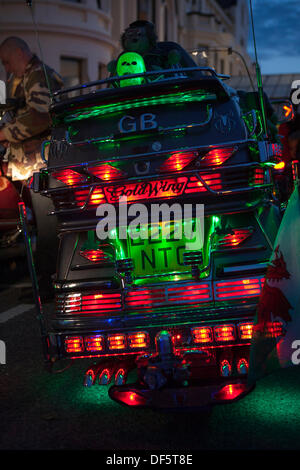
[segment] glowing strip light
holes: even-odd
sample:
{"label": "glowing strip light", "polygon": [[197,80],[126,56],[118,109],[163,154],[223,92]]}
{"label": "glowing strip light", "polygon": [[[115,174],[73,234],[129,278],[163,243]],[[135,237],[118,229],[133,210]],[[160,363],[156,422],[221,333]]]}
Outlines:
{"label": "glowing strip light", "polygon": [[215,282],[214,285],[215,300],[235,299],[245,297],[250,297],[259,296],[261,292],[262,288],[262,284],[263,278],[258,278],[254,279],[249,279]]}
{"label": "glowing strip light", "polygon": [[124,172],[117,168],[109,164],[105,164],[94,167],[90,167],[88,168],[88,172],[92,174],[98,178],[105,181],[109,181],[122,178],[126,176],[125,175]]}
{"label": "glowing strip light", "polygon": [[203,90],[194,90],[190,92],[186,91],[181,93],[171,93],[163,95],[160,95],[148,98],[142,98],[127,100],[123,102],[111,103],[82,109],[76,113],[68,115],[64,118],[65,122],[69,122],[91,118],[110,114],[118,112],[122,112],[131,109],[142,107],[172,104],[179,104],[193,102],[203,102],[208,98],[212,98],[214,95],[204,93]]}
{"label": "glowing strip light", "polygon": [[58,171],[51,174],[52,177],[62,182],[67,185],[71,186],[76,185],[83,183],[87,181],[87,177],[84,176],[79,173],[76,172],[71,169],[65,169]]}
{"label": "glowing strip light", "polygon": [[83,338],[80,336],[76,337],[66,337],[64,341],[65,347],[67,353],[77,353],[82,352],[84,351],[84,347]]}
{"label": "glowing strip light", "polygon": [[218,326],[214,327],[214,333],[215,339],[217,342],[221,342],[234,341],[236,336],[235,333],[235,327],[232,325],[221,325],[223,326]]}
{"label": "glowing strip light", "polygon": [[235,148],[231,147],[232,148],[218,148],[210,150],[201,160],[201,167],[204,166],[217,166],[221,165],[232,156],[233,152],[234,152]]}
{"label": "glowing strip light", "polygon": [[84,337],[85,347],[86,351],[91,352],[98,351],[102,351],[104,348],[104,337],[100,335],[96,335],[94,336]]}
{"label": "glowing strip light", "polygon": [[210,343],[213,342],[213,335],[212,328],[210,327],[197,327],[199,328],[194,328],[191,330],[193,341],[196,344]]}

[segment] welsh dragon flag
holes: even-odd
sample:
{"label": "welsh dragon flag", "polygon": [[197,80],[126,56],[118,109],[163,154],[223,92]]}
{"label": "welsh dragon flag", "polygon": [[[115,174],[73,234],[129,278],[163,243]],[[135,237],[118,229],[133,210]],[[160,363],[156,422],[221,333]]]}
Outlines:
{"label": "welsh dragon flag", "polygon": [[274,250],[267,271],[264,286],[259,301],[253,329],[252,342],[250,352],[250,361],[248,379],[250,385],[276,369],[283,368],[300,363],[300,200],[298,187],[296,187],[290,199],[281,223],[274,246]]}

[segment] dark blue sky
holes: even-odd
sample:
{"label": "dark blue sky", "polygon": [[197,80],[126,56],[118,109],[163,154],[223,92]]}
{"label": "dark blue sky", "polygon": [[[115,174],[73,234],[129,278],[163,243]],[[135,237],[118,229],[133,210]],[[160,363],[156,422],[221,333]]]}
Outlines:
{"label": "dark blue sky", "polygon": [[[263,74],[288,73],[300,73],[300,0],[252,0],[254,11],[254,17],[258,57]],[[252,57],[254,57],[253,48],[253,37],[250,30],[249,49]]]}

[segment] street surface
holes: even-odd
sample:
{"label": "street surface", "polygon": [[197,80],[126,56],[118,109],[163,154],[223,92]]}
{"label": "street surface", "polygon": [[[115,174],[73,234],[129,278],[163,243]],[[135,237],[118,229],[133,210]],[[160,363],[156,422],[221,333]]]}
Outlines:
{"label": "street surface", "polygon": [[[215,407],[210,416],[204,416],[199,413],[163,413],[125,408],[110,400],[107,395],[107,387],[95,386],[89,389],[82,387],[83,374],[91,360],[74,363],[65,372],[50,374],[44,370],[38,325],[32,300],[19,300],[20,295],[31,290],[26,272],[24,276],[1,277],[0,296],[0,338],[6,344],[6,364],[0,364],[0,387],[1,399],[0,422],[0,450],[7,450],[87,450],[92,449],[122,451],[120,450],[140,451],[147,449],[159,453],[204,450],[300,449],[300,380],[299,367],[279,371],[261,381],[250,395],[236,403]],[[52,304],[45,304],[45,312],[52,308]],[[64,369],[66,362],[58,367]]]}

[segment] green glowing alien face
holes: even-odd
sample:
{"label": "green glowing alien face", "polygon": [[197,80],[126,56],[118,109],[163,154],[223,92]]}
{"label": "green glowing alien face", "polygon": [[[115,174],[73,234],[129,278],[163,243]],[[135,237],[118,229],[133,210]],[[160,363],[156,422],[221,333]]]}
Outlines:
{"label": "green glowing alien face", "polygon": [[[133,52],[126,52],[119,57],[117,64],[117,75],[120,76],[142,73],[146,72],[145,64],[142,56],[137,53]],[[121,87],[127,86],[138,85],[142,84],[144,80],[143,77],[136,77],[138,78],[133,78],[126,80],[119,81]]]}

